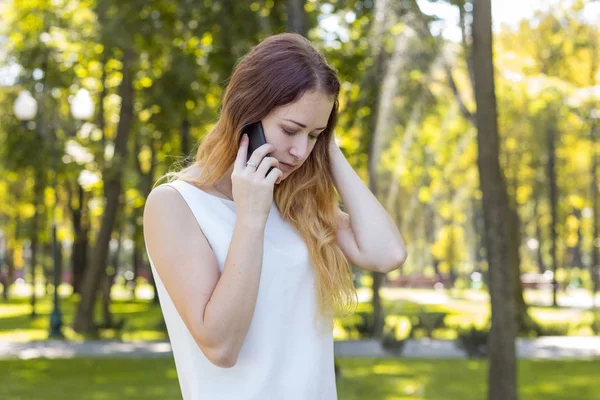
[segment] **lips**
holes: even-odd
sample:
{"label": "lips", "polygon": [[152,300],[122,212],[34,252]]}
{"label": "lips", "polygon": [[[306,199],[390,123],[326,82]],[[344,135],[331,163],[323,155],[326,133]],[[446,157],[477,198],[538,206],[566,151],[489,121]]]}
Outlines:
{"label": "lips", "polygon": [[295,165],[291,165],[283,162],[280,162],[280,166],[281,165],[285,168],[289,170],[292,170],[296,168],[296,166]]}

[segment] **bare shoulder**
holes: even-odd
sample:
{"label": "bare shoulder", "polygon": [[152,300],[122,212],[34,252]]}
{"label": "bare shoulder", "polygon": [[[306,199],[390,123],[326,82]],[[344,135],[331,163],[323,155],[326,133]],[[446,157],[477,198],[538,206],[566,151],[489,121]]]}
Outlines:
{"label": "bare shoulder", "polygon": [[[199,256],[214,256],[206,238],[187,203],[179,192],[174,188],[168,185],[162,185],[152,190],[146,200],[143,217],[143,224],[144,236],[148,250],[155,263],[160,263],[160,258],[167,257],[179,257],[173,253],[173,249],[184,250],[188,248],[194,248],[194,253]],[[209,252],[212,254],[198,254],[199,251],[203,253]]]}
{"label": "bare shoulder", "polygon": [[174,188],[168,185],[161,185],[151,191],[146,200],[144,211],[144,225],[149,224],[155,224],[168,223],[174,219],[178,219],[187,216],[191,211],[180,193]]}
{"label": "bare shoulder", "polygon": [[185,202],[182,197],[177,190],[169,185],[163,184],[153,189],[147,197],[145,206],[145,210],[153,211],[158,206],[176,203],[181,202]]}

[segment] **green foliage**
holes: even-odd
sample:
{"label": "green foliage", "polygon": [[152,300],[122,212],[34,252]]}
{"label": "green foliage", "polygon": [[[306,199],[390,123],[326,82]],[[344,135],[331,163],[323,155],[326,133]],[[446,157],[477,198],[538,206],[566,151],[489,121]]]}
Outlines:
{"label": "green foliage", "polygon": [[[160,308],[145,300],[131,301],[113,300],[111,306],[114,322],[123,321],[123,326],[118,329],[112,328],[99,330],[94,339],[120,339],[125,341],[148,340],[167,340],[167,333],[164,327],[164,322]],[[39,298],[36,308],[38,316],[34,319],[30,319],[30,311],[29,298],[17,298],[10,299],[8,303],[0,304],[0,313],[3,317],[0,322],[0,339],[4,340],[25,342],[47,339],[49,328],[49,316],[52,310],[52,302],[50,297]],[[74,332],[70,327],[78,300],[78,296],[61,301],[61,309],[65,326],[64,333],[68,340],[82,340],[87,338]],[[101,315],[101,305],[97,303],[97,310],[96,315]]]}
{"label": "green foliage", "polygon": [[481,329],[474,326],[471,326],[467,328],[460,328],[457,333],[457,346],[465,351],[469,358],[481,358],[486,357],[488,353],[487,348],[489,333],[489,327]]}
{"label": "green foliage", "polygon": [[569,335],[571,323],[567,322],[561,323],[549,323],[540,325],[538,333],[539,336],[565,336]]}
{"label": "green foliage", "polygon": [[433,338],[433,332],[439,329],[446,327],[445,320],[447,313],[441,312],[421,312],[413,318],[412,332],[422,330],[424,335],[429,338]]}

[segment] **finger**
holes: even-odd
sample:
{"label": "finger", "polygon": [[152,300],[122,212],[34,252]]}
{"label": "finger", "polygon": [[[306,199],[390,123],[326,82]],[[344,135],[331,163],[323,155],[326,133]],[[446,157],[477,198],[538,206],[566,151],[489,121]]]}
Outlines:
{"label": "finger", "polygon": [[245,169],[246,166],[248,146],[249,140],[247,134],[244,134],[241,139],[238,151],[234,165],[234,171],[239,172]]}
{"label": "finger", "polygon": [[[267,143],[257,148],[252,154],[250,158],[251,162],[252,161],[258,166],[260,165],[264,157],[269,153],[275,150],[275,147],[272,145]],[[253,172],[255,171],[259,168],[257,167],[246,166]]]}
{"label": "finger", "polygon": [[283,173],[280,169],[276,168],[273,168],[270,173],[266,176],[265,180],[269,182],[274,185],[276,181],[280,179],[283,175]]}
{"label": "finger", "polygon": [[277,185],[281,183],[283,175],[283,174],[282,170],[281,173],[277,178],[275,184]]}
{"label": "finger", "polygon": [[272,157],[265,157],[261,162],[256,172],[260,177],[265,177],[268,173],[270,168],[272,167],[276,168],[280,165],[277,159]]}

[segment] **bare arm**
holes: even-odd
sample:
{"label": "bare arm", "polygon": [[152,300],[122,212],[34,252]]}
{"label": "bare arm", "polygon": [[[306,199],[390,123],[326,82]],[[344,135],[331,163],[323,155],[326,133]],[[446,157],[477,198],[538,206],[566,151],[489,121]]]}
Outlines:
{"label": "bare arm", "polygon": [[263,260],[264,234],[265,225],[248,220],[237,218],[223,272],[210,300],[205,309],[204,322],[210,330],[212,336],[226,342],[226,359],[228,365],[234,365],[250,326],[253,316],[256,304]]}
{"label": "bare arm", "polygon": [[201,350],[213,364],[226,368],[235,365],[240,350],[249,328],[255,308],[262,266],[265,222],[255,219],[249,219],[238,216],[222,275],[214,254],[186,202],[177,191],[169,186],[155,188],[148,198],[144,213],[144,234],[148,250],[159,275],[176,308]]}
{"label": "bare arm", "polygon": [[403,238],[391,217],[352,168],[332,137],[330,145],[331,167],[335,185],[349,214],[338,211],[338,243],[345,256],[355,265],[361,268],[386,273],[401,267],[406,259],[406,251]]}

